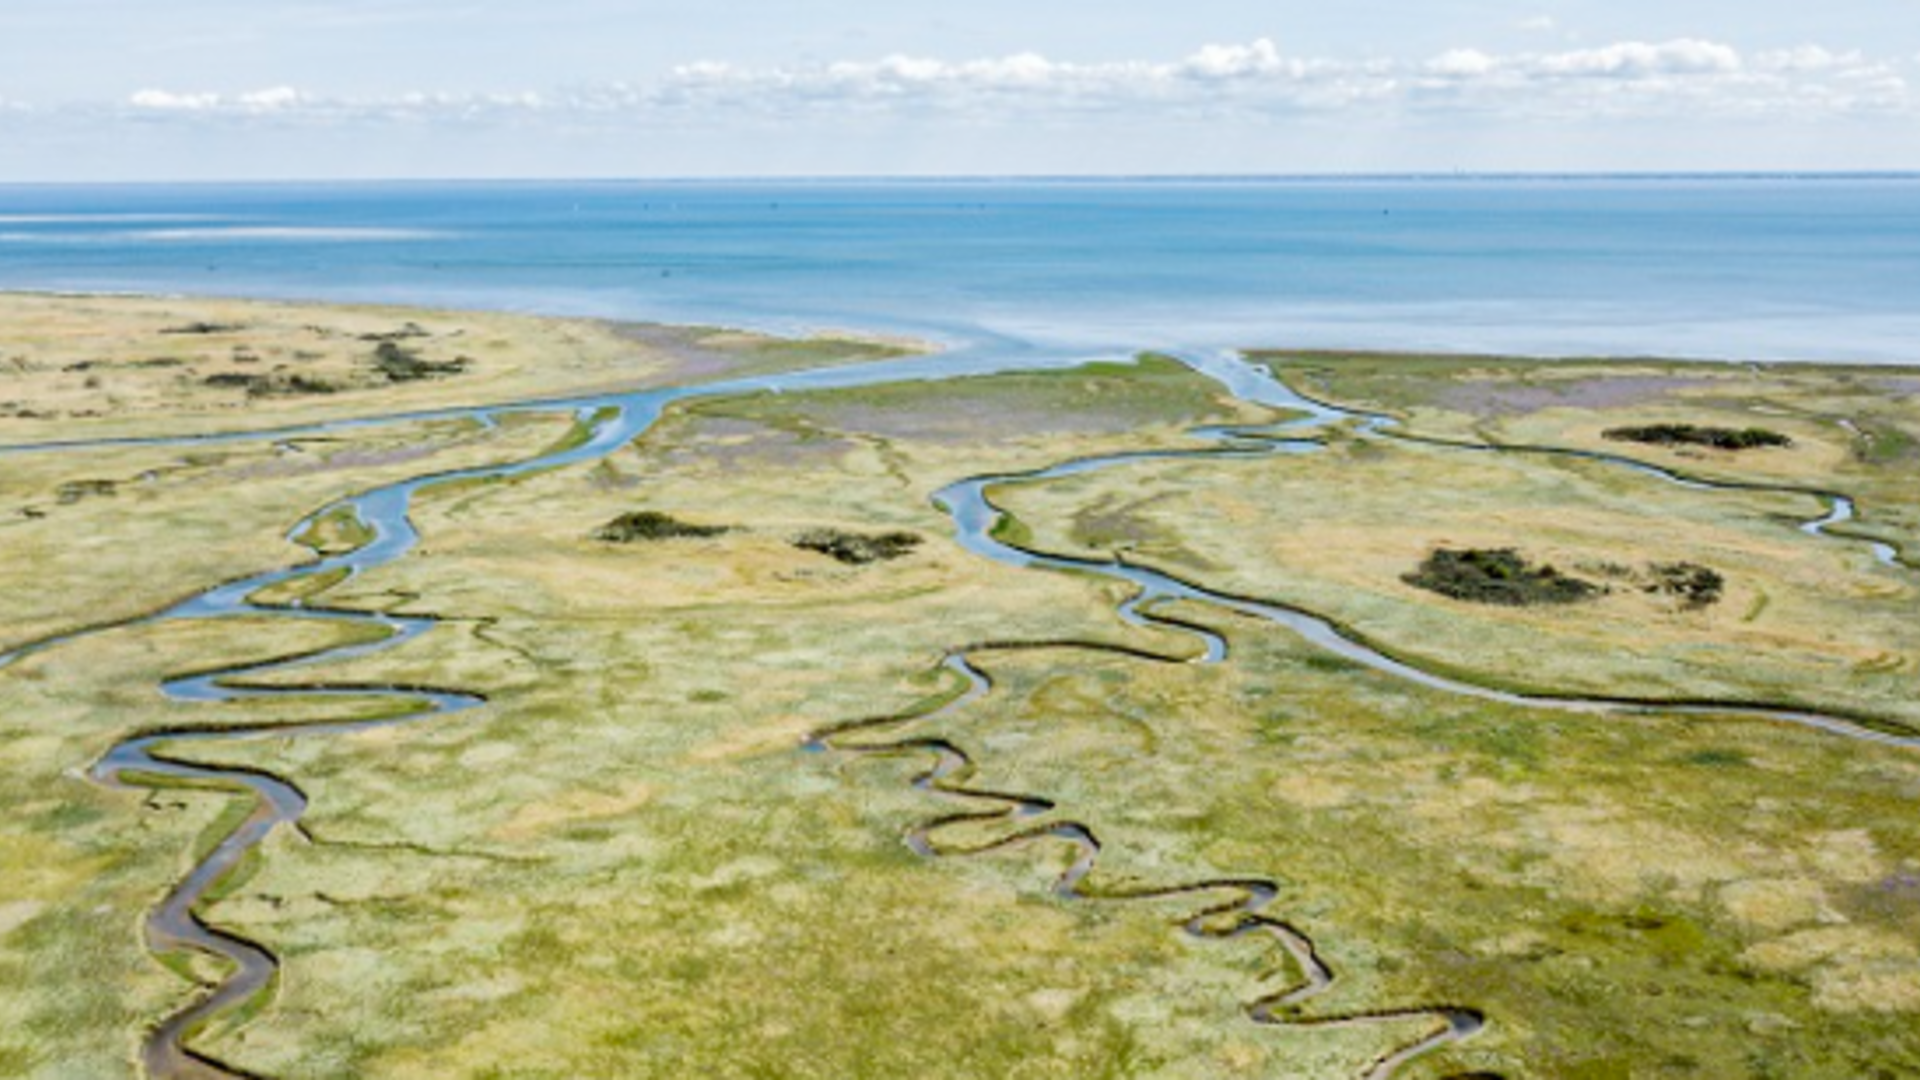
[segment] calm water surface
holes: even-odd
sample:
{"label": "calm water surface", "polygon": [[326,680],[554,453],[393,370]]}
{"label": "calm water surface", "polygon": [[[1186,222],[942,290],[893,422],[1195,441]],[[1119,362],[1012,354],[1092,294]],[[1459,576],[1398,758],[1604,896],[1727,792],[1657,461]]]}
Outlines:
{"label": "calm water surface", "polygon": [[695,183],[100,186],[0,186],[0,288],[161,292],[424,303],[772,328],[857,327],[980,341],[1009,338],[1044,347],[1115,349],[1257,345],[1506,349],[1550,354],[1635,353],[1756,359],[1841,359],[1920,362],[1920,179],[1396,180],[1392,181]]}

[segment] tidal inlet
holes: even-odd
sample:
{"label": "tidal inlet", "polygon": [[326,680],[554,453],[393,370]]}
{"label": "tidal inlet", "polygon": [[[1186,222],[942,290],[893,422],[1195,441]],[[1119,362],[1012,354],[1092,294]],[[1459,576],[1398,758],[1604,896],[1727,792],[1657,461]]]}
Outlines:
{"label": "tidal inlet", "polygon": [[1106,355],[390,306],[19,294],[0,297],[0,582],[0,806],[0,1074],[27,1077],[1854,1077],[1920,1075],[1919,572],[1920,370],[1885,367],[1211,349]]}

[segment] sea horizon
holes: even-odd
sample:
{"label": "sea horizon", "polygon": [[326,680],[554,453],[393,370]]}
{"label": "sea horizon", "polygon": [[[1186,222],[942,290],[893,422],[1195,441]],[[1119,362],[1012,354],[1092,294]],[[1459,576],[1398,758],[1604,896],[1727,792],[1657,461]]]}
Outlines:
{"label": "sea horizon", "polygon": [[318,176],[183,178],[0,180],[0,190],[39,188],[433,185],[438,186],[539,185],[714,184],[764,186],[862,184],[1201,184],[1363,182],[1751,181],[1795,180],[1816,181],[1878,180],[1920,182],[1920,169],[1775,170],[1771,169],[1688,170],[1433,170],[1398,171],[1197,173],[844,173],[747,174],[741,173],[634,175],[559,175],[326,177]]}
{"label": "sea horizon", "polygon": [[1920,173],[1645,172],[1177,176],[285,181],[0,184],[0,289],[383,303],[737,326],[791,333],[831,327],[967,344],[1113,355],[1155,349],[1265,347],[1887,364],[1920,362]]}

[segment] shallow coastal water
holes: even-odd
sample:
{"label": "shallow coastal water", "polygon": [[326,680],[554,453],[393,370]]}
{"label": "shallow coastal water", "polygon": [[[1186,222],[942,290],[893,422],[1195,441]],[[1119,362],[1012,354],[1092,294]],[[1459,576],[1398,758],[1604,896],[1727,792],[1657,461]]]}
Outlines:
{"label": "shallow coastal water", "polygon": [[164,292],[432,304],[772,328],[851,327],[988,343],[1008,339],[1045,348],[1341,347],[1920,362],[1920,178],[1763,178],[1324,180],[1217,182],[929,182],[68,186],[0,186],[0,288]]}

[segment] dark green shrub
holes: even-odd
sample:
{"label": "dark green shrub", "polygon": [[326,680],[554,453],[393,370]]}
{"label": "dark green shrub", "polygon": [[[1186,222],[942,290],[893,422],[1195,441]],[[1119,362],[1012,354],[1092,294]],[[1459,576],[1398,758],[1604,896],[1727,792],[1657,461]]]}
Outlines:
{"label": "dark green shrub", "polygon": [[693,525],[656,511],[636,511],[621,516],[594,531],[593,538],[610,543],[630,543],[683,538],[709,538],[729,532],[729,527]]}
{"label": "dark green shrub", "polygon": [[1524,606],[1573,603],[1589,599],[1602,591],[1593,583],[1566,575],[1551,566],[1532,567],[1515,549],[1443,549],[1435,549],[1416,571],[1403,576],[1404,582],[1460,601],[1507,606]]}
{"label": "dark green shrub", "polygon": [[914,533],[896,532],[873,535],[863,535],[826,528],[809,530],[791,541],[795,547],[823,554],[850,565],[861,565],[903,557],[921,543],[921,538]]}
{"label": "dark green shrub", "polygon": [[1723,595],[1725,582],[1723,576],[1710,568],[1687,562],[1651,564],[1650,569],[1651,582],[1646,586],[1647,591],[1680,598],[1685,607],[1692,609],[1703,608],[1718,602]]}
{"label": "dark green shrub", "polygon": [[1695,445],[1735,451],[1764,447],[1784,447],[1792,445],[1792,440],[1786,435],[1760,428],[1734,429],[1683,424],[1655,424],[1608,429],[1602,434],[1605,439],[1657,445]]}

